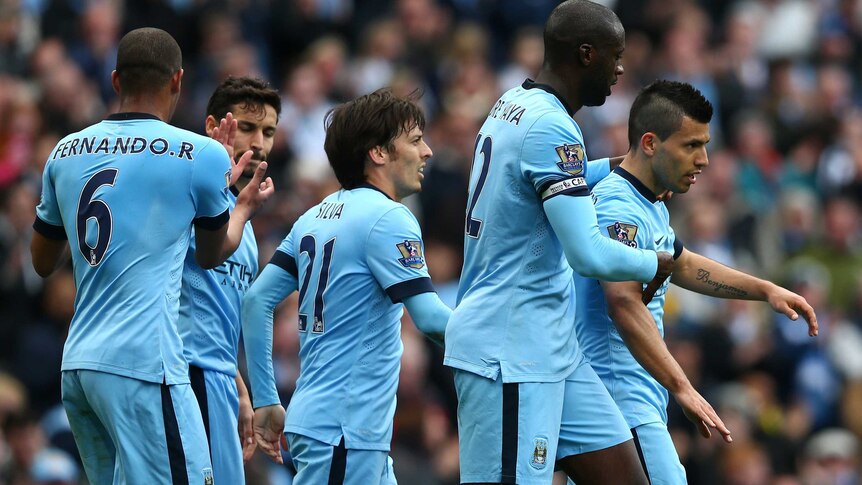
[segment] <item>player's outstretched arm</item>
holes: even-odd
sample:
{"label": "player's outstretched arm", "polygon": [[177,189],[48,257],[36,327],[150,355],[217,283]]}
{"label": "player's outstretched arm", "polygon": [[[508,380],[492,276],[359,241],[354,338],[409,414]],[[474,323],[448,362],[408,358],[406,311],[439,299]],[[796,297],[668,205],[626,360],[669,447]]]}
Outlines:
{"label": "player's outstretched arm", "polygon": [[442,302],[436,292],[426,292],[403,299],[409,313],[417,328],[432,340],[442,346],[444,342],[445,329],[452,312],[450,308]]}
{"label": "player's outstretched arm", "polygon": [[726,442],[732,442],[730,432],[712,407],[693,387],[682,369],[670,353],[658,330],[652,315],[641,299],[641,285],[636,282],[602,282],[609,309],[609,313],[629,350],[642,367],[671,393],[683,409],[688,419],[696,424],[701,434],[707,438],[711,436],[710,428],[717,430]]}
{"label": "player's outstretched arm", "polygon": [[238,434],[242,450],[243,460],[246,464],[251,458],[255,452],[256,446],[253,425],[253,420],[254,412],[248,391],[241,375],[238,370],[235,379],[238,393],[239,403],[238,426]]}
{"label": "player's outstretched arm", "polygon": [[808,322],[809,336],[817,336],[819,327],[814,310],[803,297],[770,282],[726,266],[696,253],[684,249],[676,262],[672,278],[673,283],[686,289],[709,296],[730,299],[767,301],[776,312],[784,314],[793,320],[797,320],[800,314]]}
{"label": "player's outstretched arm", "polygon": [[670,274],[673,268],[672,255],[628,247],[601,234],[598,227],[596,213],[590,196],[564,196],[551,197],[544,202],[544,209],[548,219],[563,247],[566,258],[573,269],[584,277],[610,281],[638,281],[647,283],[656,278],[663,280]]}
{"label": "player's outstretched arm", "polygon": [[42,235],[34,230],[30,247],[32,263],[35,270],[42,278],[47,277],[51,275],[59,265],[61,261],[64,261],[68,256],[68,247],[67,240],[63,239],[52,239]]}

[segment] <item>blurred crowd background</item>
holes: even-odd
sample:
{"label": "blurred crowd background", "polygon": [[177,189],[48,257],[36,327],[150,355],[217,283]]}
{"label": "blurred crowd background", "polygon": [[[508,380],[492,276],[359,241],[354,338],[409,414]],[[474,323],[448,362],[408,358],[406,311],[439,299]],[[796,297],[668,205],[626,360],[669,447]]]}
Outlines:
{"label": "blurred crowd background", "polygon": [[[699,437],[672,402],[670,428],[691,484],[807,485],[860,483],[860,441],[862,430],[862,0],[602,0],[616,11],[627,29],[624,75],[603,107],[582,109],[576,117],[583,129],[590,158],[625,154],[628,109],[639,88],[659,77],[687,81],[698,87],[715,106],[709,166],[689,193],[670,200],[673,226],[689,248],[722,262],[772,280],[804,295],[816,310],[821,326],[819,338],[807,338],[805,325],[772,313],[767,304],[708,299],[679,289],[669,292],[666,323],[668,345],[699,390],[710,400],[733,432],[734,444]],[[337,188],[323,150],[323,116],[335,104],[389,84],[398,94],[423,89],[427,139],[434,152],[421,194],[405,201],[422,223],[429,269],[441,296],[454,306],[461,260],[464,215],[472,148],[479,127],[499,94],[538,72],[542,58],[541,26],[556,0],[0,0],[0,438],[0,485],[85,483],[60,403],[60,355],[73,310],[74,281],[68,268],[42,281],[29,261],[29,242],[44,161],[59,138],[98,121],[118,107],[109,81],[120,36],[132,28],[155,25],[175,35],[183,50],[185,78],[174,125],[203,132],[205,105],[214,87],[227,75],[255,75],[269,80],[284,97],[279,132],[269,162],[278,193],[254,222],[264,265],[300,213]],[[457,434],[451,373],[441,365],[442,351],[422,338],[405,316],[404,353],[392,452],[400,484],[458,484]],[[298,372],[295,297],[282,304],[276,317],[275,348],[277,376],[284,403],[288,403]],[[288,484],[285,472],[258,456],[248,467],[249,484]]]}

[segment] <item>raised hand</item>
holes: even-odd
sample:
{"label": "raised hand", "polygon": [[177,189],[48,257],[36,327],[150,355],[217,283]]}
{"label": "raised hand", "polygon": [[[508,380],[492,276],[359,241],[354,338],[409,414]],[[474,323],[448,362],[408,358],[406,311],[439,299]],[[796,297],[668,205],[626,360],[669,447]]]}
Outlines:
{"label": "raised hand", "polygon": [[245,152],[238,161],[236,159],[234,145],[237,129],[237,121],[233,117],[232,113],[228,112],[224,118],[222,118],[218,126],[213,129],[211,137],[223,145],[227,152],[231,162],[231,175],[230,186],[234,185],[243,172],[253,153],[251,150]]}
{"label": "raised hand", "polygon": [[[248,211],[246,220],[250,219],[274,193],[274,185],[271,177],[264,178],[268,164],[262,161],[257,168],[251,180],[245,188],[239,193],[235,210],[239,209]],[[251,156],[252,152],[248,151],[242,156],[246,163]]]}

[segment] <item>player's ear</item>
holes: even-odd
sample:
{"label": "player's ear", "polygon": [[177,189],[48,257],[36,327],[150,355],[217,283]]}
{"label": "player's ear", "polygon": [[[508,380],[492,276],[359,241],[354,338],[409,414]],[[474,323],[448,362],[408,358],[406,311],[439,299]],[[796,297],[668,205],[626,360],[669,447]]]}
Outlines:
{"label": "player's ear", "polygon": [[589,66],[591,63],[595,54],[595,52],[592,45],[588,44],[581,44],[578,49],[579,56],[580,62],[585,66]]}
{"label": "player's ear", "polygon": [[120,93],[120,88],[119,75],[118,71],[114,70],[113,70],[111,74],[111,82],[114,92],[119,95]]}
{"label": "player's ear", "polygon": [[378,145],[370,149],[368,153],[368,158],[373,165],[384,165],[388,159],[388,151],[382,146]]}
{"label": "player's ear", "polygon": [[171,88],[171,93],[176,93],[180,92],[182,79],[184,71],[181,67],[171,78],[170,82]]}
{"label": "player's ear", "polygon": [[640,149],[645,155],[649,156],[653,156],[656,150],[658,139],[656,135],[652,132],[648,132],[643,134],[640,140]]}
{"label": "player's ear", "polygon": [[205,121],[205,131],[207,135],[211,137],[214,129],[218,126],[219,122],[212,115],[208,115]]}

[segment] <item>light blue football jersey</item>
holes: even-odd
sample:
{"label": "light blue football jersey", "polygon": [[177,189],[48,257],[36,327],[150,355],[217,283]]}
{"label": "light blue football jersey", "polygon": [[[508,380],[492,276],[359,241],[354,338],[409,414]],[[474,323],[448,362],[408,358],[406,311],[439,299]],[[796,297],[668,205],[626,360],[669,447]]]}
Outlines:
{"label": "light blue football jersey", "polygon": [[[226,261],[216,268],[205,270],[198,265],[194,256],[195,246],[194,230],[184,263],[178,327],[183,341],[185,355],[190,365],[235,376],[237,369],[237,357],[240,332],[240,313],[242,297],[258,273],[258,249],[251,222],[247,221],[245,225],[239,247]],[[236,204],[236,189],[231,187],[231,211]]]}
{"label": "light blue football jersey", "polygon": [[[272,318],[268,311],[295,289],[299,288],[300,375],[287,410],[285,432],[300,434],[336,446],[343,434],[346,448],[389,451],[402,349],[400,320],[403,312],[402,299],[434,290],[426,268],[419,225],[411,211],[368,184],[355,189],[335,192],[300,217],[250,290],[243,309],[243,320],[259,321]],[[270,363],[264,362],[266,352],[254,350],[248,345],[259,340],[244,323],[250,377],[256,407],[278,402]],[[260,288],[261,283],[282,288]],[[272,329],[270,324],[255,327]],[[270,280],[274,270],[279,273]]]}
{"label": "light blue football jersey", "polygon": [[62,370],[89,369],[160,383],[189,383],[187,366],[177,326],[182,268],[193,222],[214,230],[223,226],[229,219],[228,184],[231,164],[225,149],[216,141],[169,125],[146,113],[120,113],[61,140],[50,156],[43,173],[43,187],[34,228],[46,237],[69,240],[77,289],[75,312],[64,349]]}
{"label": "light blue football jersey", "polygon": [[575,367],[581,356],[573,328],[575,302],[571,268],[564,256],[563,249],[544,212],[543,203],[550,198],[563,195],[581,197],[589,196],[588,182],[597,178],[588,176],[588,165],[581,130],[571,116],[571,110],[551,87],[529,81],[508,91],[497,101],[479,132],[472,169],[467,211],[464,262],[459,287],[458,304],[448,322],[444,364],[494,379],[501,373],[504,382],[551,382],[563,380]]}
{"label": "light blue football jersey", "polygon": [[[586,356],[620,408],[629,426],[633,428],[646,423],[667,422],[668,393],[633,357],[609,316],[606,299],[599,281],[575,274],[575,284],[579,303],[576,314],[576,326],[578,339]],[[667,208],[646,186],[624,169],[618,167],[607,178],[596,185],[593,192],[599,225],[604,235],[629,246],[669,252],[676,258],[681,254],[683,246],[671,227]],[[648,306],[660,333],[664,336],[663,311],[669,279],[658,290]]]}

